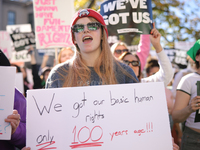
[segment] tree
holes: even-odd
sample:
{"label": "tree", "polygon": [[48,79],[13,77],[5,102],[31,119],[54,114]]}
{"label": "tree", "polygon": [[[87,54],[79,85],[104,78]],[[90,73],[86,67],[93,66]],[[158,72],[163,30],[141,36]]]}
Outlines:
{"label": "tree", "polygon": [[[152,3],[153,17],[155,21],[157,27],[159,31],[162,35],[166,41],[166,45],[170,47],[174,47],[174,42],[177,41],[188,41],[192,39],[194,41],[200,38],[200,18],[198,17],[200,12],[198,9],[199,9],[199,5],[198,0],[193,1],[187,0],[189,1],[173,0],[165,0],[159,1],[153,0]],[[195,6],[193,5],[198,4]]]}

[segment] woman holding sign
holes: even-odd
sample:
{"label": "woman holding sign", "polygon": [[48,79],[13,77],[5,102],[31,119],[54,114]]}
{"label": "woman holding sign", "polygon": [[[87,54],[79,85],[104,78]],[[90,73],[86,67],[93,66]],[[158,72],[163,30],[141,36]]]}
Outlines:
{"label": "woman holding sign", "polygon": [[[76,58],[68,63],[59,65],[53,68],[47,80],[46,88],[50,88],[61,87],[84,86],[91,85],[114,84],[130,83],[134,83],[139,82],[133,71],[130,67],[116,60],[111,53],[109,45],[107,40],[108,32],[103,18],[100,14],[93,10],[89,9],[85,9],[76,13],[73,21],[71,30],[72,36],[72,40],[75,45],[77,49]],[[162,48],[160,44],[160,34],[157,29],[156,31],[155,26],[151,31],[152,35],[150,35],[151,42],[157,51],[162,51]]]}
{"label": "woman holding sign", "polygon": [[[77,50],[75,59],[63,64],[59,64],[52,69],[46,83],[46,88],[69,87],[84,86],[99,85],[112,84],[135,83],[139,82],[135,74],[131,68],[127,65],[115,59],[111,52],[108,42],[107,38],[108,34],[106,25],[103,18],[100,14],[93,10],[89,9],[84,9],[76,13],[72,23],[71,31],[72,35],[72,40]],[[160,35],[158,31],[153,27],[151,37],[153,46],[157,49],[162,49],[160,42]],[[176,145],[174,145],[174,150],[178,149]]]}
{"label": "woman holding sign", "polygon": [[172,114],[172,115],[174,122],[182,122],[186,121],[181,143],[181,150],[195,150],[200,149],[200,116],[199,112],[200,106],[200,38],[194,45],[187,53],[195,62],[196,68],[197,68],[196,72],[185,75],[180,81],[177,87],[176,98],[174,108]]}
{"label": "woman holding sign", "polygon": [[89,9],[85,9],[76,13],[73,21],[71,30],[72,36],[72,40],[75,45],[77,50],[75,59],[68,63],[60,64],[54,67],[49,76],[47,80],[46,88],[64,87],[96,85],[108,84],[127,83],[137,83],[138,80],[133,71],[130,67],[116,60],[111,53],[109,45],[107,40],[108,32],[103,18],[100,14],[93,10]]}

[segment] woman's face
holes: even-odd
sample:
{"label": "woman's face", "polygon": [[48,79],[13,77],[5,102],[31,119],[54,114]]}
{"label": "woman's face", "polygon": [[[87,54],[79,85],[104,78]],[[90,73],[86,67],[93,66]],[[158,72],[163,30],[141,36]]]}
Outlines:
{"label": "woman's face", "polygon": [[46,71],[44,74],[44,78],[43,76],[45,83],[47,79],[50,72],[51,71]]}
{"label": "woman's face", "polygon": [[74,54],[73,50],[69,49],[64,49],[66,50],[61,51],[60,62],[62,63],[72,58]]}
{"label": "woman's face", "polygon": [[[134,61],[138,61],[138,59],[133,55],[130,54],[126,55],[123,59],[123,61],[127,61],[131,62]],[[140,75],[139,74],[139,66],[133,66],[130,62],[129,64],[129,65],[133,70],[136,76]]]}
{"label": "woman's face", "polygon": [[86,25],[91,22],[98,22],[96,21],[92,21],[87,17],[83,17],[85,18],[81,18],[75,23],[77,24],[81,24],[85,25],[84,28],[85,29],[81,32],[74,32],[74,40],[75,44],[77,44],[80,50],[80,53],[83,55],[91,54],[92,53],[97,53],[95,54],[99,55],[101,51],[101,36],[102,36],[101,32],[101,28],[100,28],[96,30],[90,31]]}
{"label": "woman's face", "polygon": [[122,53],[128,51],[128,49],[123,45],[119,45],[115,48],[114,55],[117,59],[118,58],[120,57]]}

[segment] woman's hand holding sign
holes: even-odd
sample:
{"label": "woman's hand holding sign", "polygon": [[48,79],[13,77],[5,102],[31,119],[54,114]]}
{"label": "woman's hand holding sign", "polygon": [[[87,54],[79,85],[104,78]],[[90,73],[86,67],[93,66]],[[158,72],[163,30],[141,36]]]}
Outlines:
{"label": "woman's hand holding sign", "polygon": [[13,110],[13,114],[8,116],[5,120],[5,122],[9,122],[11,125],[12,129],[11,134],[13,134],[16,130],[19,125],[20,121],[20,115],[19,115],[17,110]]}
{"label": "woman's hand holding sign", "polygon": [[151,33],[150,38],[150,40],[155,49],[157,53],[161,52],[163,48],[162,47],[160,43],[161,34],[159,32],[155,27],[155,23],[153,23],[153,28],[150,33]]}

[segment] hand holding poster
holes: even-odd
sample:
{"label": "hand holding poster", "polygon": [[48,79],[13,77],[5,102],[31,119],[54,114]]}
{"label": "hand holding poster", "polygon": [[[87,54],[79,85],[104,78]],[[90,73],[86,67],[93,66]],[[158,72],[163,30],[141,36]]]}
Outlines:
{"label": "hand holding poster", "polygon": [[15,76],[16,68],[14,67],[4,67],[0,66],[0,140],[10,140],[11,136],[11,127],[10,123],[8,123],[4,121],[7,117],[7,116],[12,114],[13,112],[14,94]]}
{"label": "hand holding poster", "polygon": [[100,12],[103,17],[106,24],[108,28],[109,34],[110,35],[125,34],[129,33],[130,34],[138,33],[143,34],[149,34],[152,27],[152,13],[151,0],[108,0],[101,4],[101,8]]}
{"label": "hand holding poster", "polygon": [[29,90],[27,100],[27,146],[31,147],[32,150],[36,150],[44,148],[62,150],[79,149],[84,150],[88,149],[95,150],[99,149],[100,150],[134,150],[132,149],[142,150],[146,149],[153,150],[159,149],[166,150],[172,150],[172,144],[166,100],[163,83],[159,82],[155,83],[124,84],[116,85],[90,86],[84,87],[64,88],[35,90]]}

